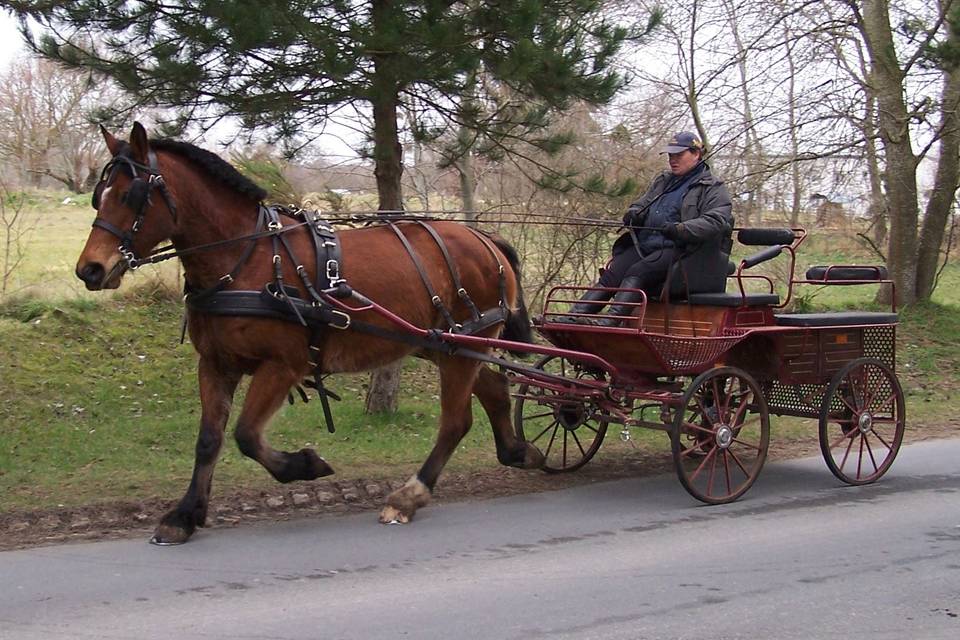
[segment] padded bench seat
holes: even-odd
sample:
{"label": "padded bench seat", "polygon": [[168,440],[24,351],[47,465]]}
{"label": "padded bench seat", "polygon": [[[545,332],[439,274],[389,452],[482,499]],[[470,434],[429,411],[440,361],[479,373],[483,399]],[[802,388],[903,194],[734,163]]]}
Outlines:
{"label": "padded bench seat", "polygon": [[690,305],[697,305],[731,307],[738,307],[744,304],[747,306],[774,306],[780,303],[779,296],[775,294],[761,293],[747,293],[745,297],[738,292],[722,292],[718,293],[704,293],[690,294],[688,301]]}
{"label": "padded bench seat", "polygon": [[777,324],[783,326],[809,327],[892,324],[898,322],[898,314],[883,312],[857,312],[816,313],[783,314],[775,316]]}

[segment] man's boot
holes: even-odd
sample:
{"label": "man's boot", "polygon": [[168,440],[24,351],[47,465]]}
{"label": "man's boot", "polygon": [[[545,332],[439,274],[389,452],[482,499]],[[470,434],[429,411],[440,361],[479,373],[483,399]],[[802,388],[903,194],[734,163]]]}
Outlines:
{"label": "man's boot", "polygon": [[[643,294],[639,291],[621,291],[617,292],[604,316],[595,320],[591,319],[592,323],[598,326],[615,327],[626,323],[627,317],[633,315],[637,307],[636,303],[640,302],[643,298]],[[636,276],[626,276],[618,286],[625,289],[640,289],[643,283],[643,278]]]}
{"label": "man's boot", "polygon": [[[596,289],[590,289],[569,309],[569,313],[576,314],[596,314],[604,307],[606,302],[612,295],[611,291]],[[555,321],[569,323],[590,324],[595,323],[596,319],[577,315],[570,315],[557,317]]]}

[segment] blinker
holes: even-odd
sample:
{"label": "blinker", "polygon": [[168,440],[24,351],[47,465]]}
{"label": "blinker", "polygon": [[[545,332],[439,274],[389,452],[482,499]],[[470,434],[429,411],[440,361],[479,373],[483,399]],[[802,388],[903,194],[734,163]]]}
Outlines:
{"label": "blinker", "polygon": [[143,209],[148,200],[149,194],[149,184],[143,178],[135,178],[131,183],[129,189],[123,198],[123,203],[132,209],[136,213],[140,213]]}

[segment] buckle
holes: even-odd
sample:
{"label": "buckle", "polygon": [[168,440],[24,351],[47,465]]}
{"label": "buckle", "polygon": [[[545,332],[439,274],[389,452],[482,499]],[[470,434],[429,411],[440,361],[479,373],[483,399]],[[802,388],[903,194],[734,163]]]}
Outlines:
{"label": "buckle", "polygon": [[349,328],[351,323],[351,316],[348,314],[339,310],[331,309],[330,311],[332,315],[337,316],[343,319],[343,325],[341,326],[337,324],[332,323],[331,322],[329,326],[339,330],[345,330]]}
{"label": "buckle", "polygon": [[337,260],[333,259],[329,259],[326,263],[326,276],[329,282],[330,287],[334,287],[339,284],[347,281],[340,277],[339,264]]}
{"label": "buckle", "polygon": [[125,244],[118,245],[118,251],[130,270],[135,270],[139,268],[140,262],[132,249],[128,249]]}

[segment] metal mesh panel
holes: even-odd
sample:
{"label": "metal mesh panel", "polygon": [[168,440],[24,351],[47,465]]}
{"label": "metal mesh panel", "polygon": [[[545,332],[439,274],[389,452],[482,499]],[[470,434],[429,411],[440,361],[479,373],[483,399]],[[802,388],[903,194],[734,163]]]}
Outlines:
{"label": "metal mesh panel", "polygon": [[779,415],[791,415],[805,417],[818,417],[823,397],[828,384],[785,384],[775,380],[764,386],[764,391],[771,413]]}
{"label": "metal mesh panel", "polygon": [[716,360],[744,338],[747,333],[743,332],[733,335],[720,337],[702,338],[683,338],[653,334],[648,334],[644,336],[649,345],[662,359],[666,365],[665,375],[695,372],[702,370],[713,364]]}
{"label": "metal mesh panel", "polygon": [[863,350],[864,356],[875,358],[888,365],[891,369],[895,369],[895,326],[889,325],[869,327],[864,329]]}

